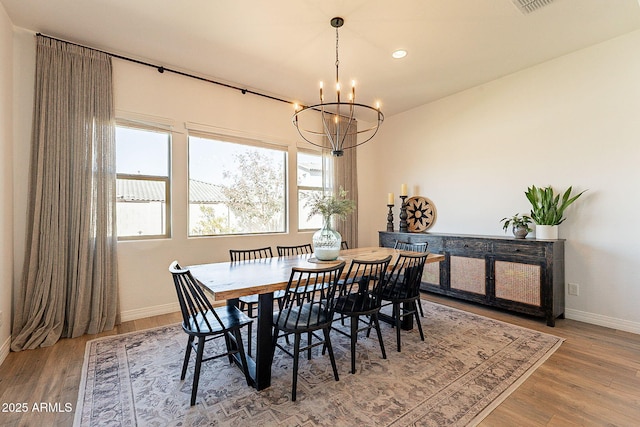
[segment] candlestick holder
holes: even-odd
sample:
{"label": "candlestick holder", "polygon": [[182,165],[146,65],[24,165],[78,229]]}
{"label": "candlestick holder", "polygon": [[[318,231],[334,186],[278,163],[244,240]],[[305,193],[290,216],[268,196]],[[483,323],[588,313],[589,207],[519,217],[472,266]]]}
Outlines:
{"label": "candlestick holder", "polygon": [[395,206],[392,204],[388,204],[387,226],[386,231],[389,232],[394,232],[393,215],[392,208]]}
{"label": "candlestick holder", "polygon": [[402,232],[407,232],[408,230],[408,225],[407,220],[408,216],[407,212],[406,199],[408,196],[404,195],[406,196],[400,196],[401,200],[402,200],[399,217],[400,217],[400,226],[399,231]]}

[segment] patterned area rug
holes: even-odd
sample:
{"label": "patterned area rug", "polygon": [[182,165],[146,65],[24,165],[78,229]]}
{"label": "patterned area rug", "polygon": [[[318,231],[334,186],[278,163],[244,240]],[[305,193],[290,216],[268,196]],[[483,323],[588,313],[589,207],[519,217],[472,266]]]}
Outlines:
{"label": "patterned area rug", "polygon": [[187,337],[178,324],[90,341],[87,345],[74,426],[338,426],[464,426],[477,424],[514,390],[561,345],[561,338],[497,321],[423,300],[425,342],[420,341],[418,330],[402,331],[402,353],[395,352],[395,332],[389,325],[381,324],[388,359],[382,359],[375,335],[360,338],[357,348],[357,374],[349,374],[350,358],[348,338],[338,334],[331,334],[341,381],[334,381],[328,356],[321,356],[319,347],[313,350],[312,360],[301,357],[296,403],[290,400],[292,358],[277,350],[272,370],[272,387],[259,392],[247,385],[240,370],[223,358],[204,363],[196,406],[189,406],[193,366],[193,357],[185,381],[179,379]]}

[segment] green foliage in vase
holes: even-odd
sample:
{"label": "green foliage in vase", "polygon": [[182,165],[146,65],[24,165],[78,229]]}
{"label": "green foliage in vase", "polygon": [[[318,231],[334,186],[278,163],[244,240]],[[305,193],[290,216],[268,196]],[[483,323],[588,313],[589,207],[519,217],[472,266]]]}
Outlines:
{"label": "green foliage in vase", "polygon": [[520,214],[516,214],[511,217],[506,217],[500,220],[503,224],[503,228],[506,233],[509,227],[510,226],[515,227],[525,227],[527,230],[527,232],[531,232],[532,230],[528,225],[533,221],[529,216],[525,215],[520,216]]}
{"label": "green foliage in vase", "polygon": [[311,219],[315,215],[319,214],[323,216],[323,218],[329,218],[334,215],[338,215],[344,220],[348,214],[355,210],[356,206],[355,200],[346,199],[347,191],[340,187],[337,196],[317,193],[314,193],[305,204],[305,208],[309,208],[309,214],[308,219]]}
{"label": "green foliage in vase", "polygon": [[539,225],[559,225],[567,219],[563,217],[565,209],[582,195],[586,190],[583,191],[571,198],[572,187],[570,186],[563,194],[561,199],[559,194],[555,195],[551,186],[543,187],[530,186],[525,193],[525,194],[532,206],[530,215],[534,222]]}

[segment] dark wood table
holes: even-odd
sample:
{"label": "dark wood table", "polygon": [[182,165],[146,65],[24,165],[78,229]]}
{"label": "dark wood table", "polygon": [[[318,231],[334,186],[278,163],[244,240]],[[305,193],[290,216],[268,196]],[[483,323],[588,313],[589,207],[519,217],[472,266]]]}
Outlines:
{"label": "dark wood table", "polygon": [[[325,268],[332,264],[325,262],[313,262],[313,255],[300,255],[298,256],[277,257],[237,262],[226,262],[196,265],[188,267],[195,279],[218,301],[226,300],[228,304],[237,305],[239,297],[257,294],[259,298],[256,333],[256,344],[255,359],[247,356],[249,371],[255,386],[259,391],[271,385],[272,341],[273,291],[286,289],[292,267],[311,268]],[[392,254],[391,266],[395,261],[398,254],[402,252],[395,249],[382,247],[367,247],[341,250],[339,258],[336,262],[346,261],[345,273],[352,259],[369,260],[380,259]],[[426,262],[439,262],[444,260],[444,255],[429,254]]]}

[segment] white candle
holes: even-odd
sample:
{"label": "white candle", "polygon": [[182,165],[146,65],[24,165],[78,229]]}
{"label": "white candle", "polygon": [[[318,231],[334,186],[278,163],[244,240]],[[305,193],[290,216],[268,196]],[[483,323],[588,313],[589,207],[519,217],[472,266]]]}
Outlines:
{"label": "white candle", "polygon": [[394,194],[392,193],[388,193],[388,205],[394,205]]}
{"label": "white candle", "polygon": [[401,190],[400,195],[403,196],[407,196],[408,194],[407,188],[407,184],[402,184],[401,186]]}

